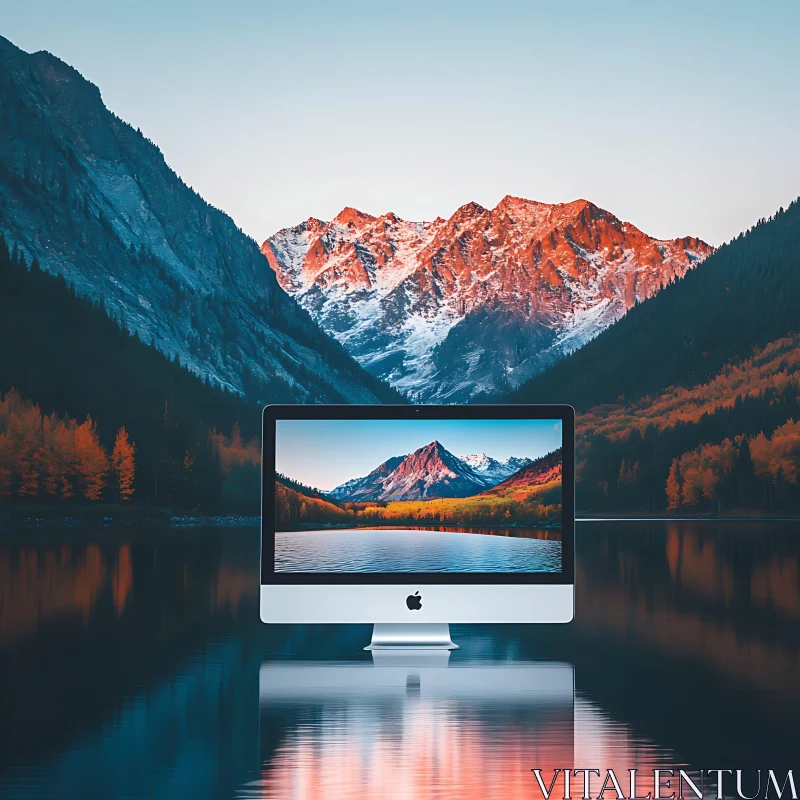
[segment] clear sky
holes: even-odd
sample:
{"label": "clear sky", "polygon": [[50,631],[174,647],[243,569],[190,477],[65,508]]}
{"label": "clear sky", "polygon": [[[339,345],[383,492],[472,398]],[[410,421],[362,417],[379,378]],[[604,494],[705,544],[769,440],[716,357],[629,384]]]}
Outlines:
{"label": "clear sky", "polygon": [[210,202],[226,211],[257,241],[313,215],[328,220],[347,204],[375,214],[391,211],[414,221],[448,215],[471,199],[491,208],[507,193],[551,203],[585,197],[658,237],[697,235],[716,245],[800,195],[800,101],[800,3],[793,0],[626,2],[414,2],[377,3],[168,0],[3,0],[0,32],[28,52],[47,48],[99,85],[107,106],[156,141],[175,170]]}
{"label": "clear sky", "polygon": [[276,425],[276,470],[293,479],[323,490],[330,490],[350,479],[364,476],[391,457],[405,455],[436,440],[456,456],[483,453],[497,459],[513,456],[535,459],[560,447],[562,442],[561,422],[551,420],[360,420],[281,420]]}

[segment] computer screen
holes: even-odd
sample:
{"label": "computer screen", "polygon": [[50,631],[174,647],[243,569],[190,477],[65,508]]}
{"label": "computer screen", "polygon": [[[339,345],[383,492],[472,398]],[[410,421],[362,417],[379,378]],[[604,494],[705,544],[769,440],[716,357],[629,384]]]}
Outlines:
{"label": "computer screen", "polygon": [[447,573],[550,574],[563,572],[562,419],[480,419],[279,419],[275,421],[274,542],[274,573],[319,573],[331,575],[382,573],[443,574]]}

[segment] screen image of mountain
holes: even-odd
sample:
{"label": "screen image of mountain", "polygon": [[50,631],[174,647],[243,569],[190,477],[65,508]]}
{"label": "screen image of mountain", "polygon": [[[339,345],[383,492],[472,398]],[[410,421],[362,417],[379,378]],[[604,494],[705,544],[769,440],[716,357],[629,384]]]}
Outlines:
{"label": "screen image of mountain", "polygon": [[[445,434],[405,454],[387,457],[365,475],[354,476],[324,491],[311,485],[345,472],[349,465],[329,471],[319,467],[319,454],[303,463],[302,448],[312,442],[322,455],[344,435],[333,420],[315,428],[312,435],[294,435],[285,428],[303,428],[307,421],[279,421],[286,435],[277,436],[275,498],[275,571],[300,572],[555,572],[561,571],[562,459],[560,422],[550,420],[508,424],[504,421],[482,422],[476,445],[498,441],[495,456],[480,451],[459,457],[442,442],[469,443],[471,421],[450,422]],[[383,453],[398,438],[412,441],[426,434],[418,422],[379,423],[387,433],[381,440],[371,437],[367,431],[360,441],[382,443],[361,445],[361,449]],[[365,464],[363,451],[349,460]],[[512,442],[520,449],[514,454],[507,449]],[[527,427],[527,438],[518,434]]]}

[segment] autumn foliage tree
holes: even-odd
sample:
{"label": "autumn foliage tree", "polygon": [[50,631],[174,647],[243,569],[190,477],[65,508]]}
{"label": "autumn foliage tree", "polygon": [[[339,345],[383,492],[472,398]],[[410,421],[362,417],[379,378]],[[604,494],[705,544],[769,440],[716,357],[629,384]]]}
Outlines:
{"label": "autumn foliage tree", "polygon": [[76,470],[80,486],[85,499],[92,501],[99,500],[106,482],[109,469],[109,461],[106,452],[100,443],[96,425],[89,415],[86,420],[75,429],[75,448]]}
{"label": "autumn foliage tree", "polygon": [[120,501],[126,502],[131,500],[134,492],[135,464],[134,458],[135,452],[135,444],[129,441],[128,434],[124,426],[118,430],[111,458],[111,465],[115,477],[118,497]]}
{"label": "autumn foliage tree", "polygon": [[672,510],[679,508],[682,502],[682,487],[679,475],[679,459],[675,458],[671,465],[666,484],[666,492],[668,504],[668,508]]}
{"label": "autumn foliage tree", "polygon": [[704,444],[699,448],[686,453],[673,461],[667,484],[667,491],[670,498],[670,507],[677,508],[677,503],[684,507],[693,508],[699,506],[702,501],[719,502],[720,491],[727,479],[731,476],[737,454],[737,446],[727,437],[720,445]]}
{"label": "autumn foliage tree", "polygon": [[66,500],[78,497],[94,502],[102,498],[107,487],[109,472],[113,465],[120,500],[131,500],[135,470],[134,457],[135,449],[123,427],[118,432],[111,461],[99,437],[96,424],[89,415],[82,424],[68,417],[59,417],[55,414],[43,415],[39,407],[12,390],[4,396],[0,395],[0,499],[18,498],[26,501],[45,500]]}
{"label": "autumn foliage tree", "polygon": [[800,478],[800,421],[796,422],[790,419],[784,424],[778,427],[770,438],[761,433],[750,442],[750,450],[756,475],[772,477],[776,481],[781,480],[792,485],[797,485]]}

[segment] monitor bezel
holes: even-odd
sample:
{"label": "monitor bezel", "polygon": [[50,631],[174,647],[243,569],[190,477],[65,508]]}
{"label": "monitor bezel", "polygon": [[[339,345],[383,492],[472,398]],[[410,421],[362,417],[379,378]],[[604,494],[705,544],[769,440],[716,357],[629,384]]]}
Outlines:
{"label": "monitor bezel", "polygon": [[[262,448],[261,581],[261,585],[383,585],[393,583],[429,585],[507,584],[528,585],[573,585],[575,565],[575,511],[574,498],[575,454],[574,440],[575,412],[569,405],[467,405],[463,406],[321,405],[268,405],[263,410]],[[276,422],[280,420],[363,420],[461,419],[467,420],[544,419],[560,420],[562,424],[562,570],[558,573],[537,572],[523,573],[471,572],[437,573],[387,572],[358,573],[310,572],[276,572],[274,567],[275,527],[275,462]]]}

